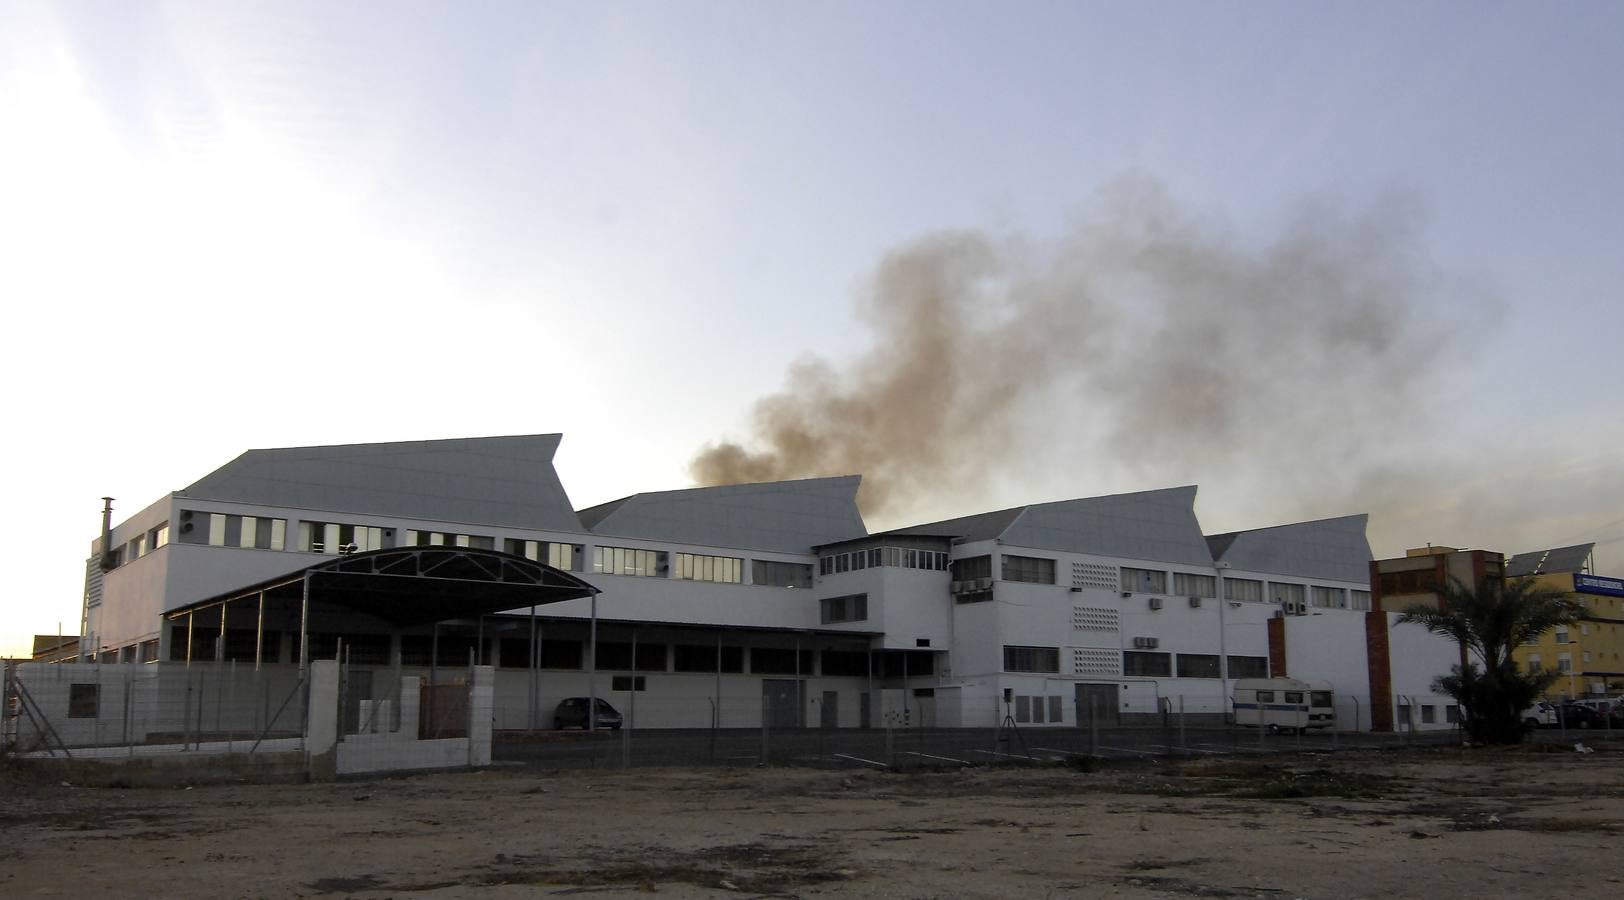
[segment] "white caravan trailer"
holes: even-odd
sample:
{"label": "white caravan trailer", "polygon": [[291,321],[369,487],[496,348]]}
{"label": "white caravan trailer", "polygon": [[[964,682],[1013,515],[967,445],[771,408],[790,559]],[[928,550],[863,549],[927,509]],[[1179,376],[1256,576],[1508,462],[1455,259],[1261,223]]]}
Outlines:
{"label": "white caravan trailer", "polygon": [[1303,731],[1312,728],[1327,728],[1334,724],[1335,715],[1333,691],[1329,683],[1304,681],[1290,678],[1238,679],[1235,684],[1233,700],[1234,720],[1237,725],[1268,727],[1272,730]]}

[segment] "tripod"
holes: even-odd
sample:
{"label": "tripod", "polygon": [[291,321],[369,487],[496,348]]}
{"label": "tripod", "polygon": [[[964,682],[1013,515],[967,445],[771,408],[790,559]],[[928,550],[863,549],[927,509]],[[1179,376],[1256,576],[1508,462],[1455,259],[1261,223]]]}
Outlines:
{"label": "tripod", "polygon": [[994,755],[1012,756],[1011,749],[1012,738],[1019,744],[1022,756],[1030,756],[1023,738],[1010,711],[1011,698],[1006,694],[1004,699],[1005,713],[995,732],[994,749]]}

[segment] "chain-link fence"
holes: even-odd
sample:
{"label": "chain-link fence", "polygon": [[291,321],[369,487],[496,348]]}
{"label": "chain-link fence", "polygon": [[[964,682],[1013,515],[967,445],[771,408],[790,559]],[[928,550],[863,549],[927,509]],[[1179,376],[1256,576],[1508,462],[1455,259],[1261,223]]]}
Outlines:
{"label": "chain-link fence", "polygon": [[303,731],[306,713],[305,681],[297,670],[287,667],[253,668],[232,663],[123,665],[90,663],[45,664],[23,663],[7,671],[7,749],[14,754],[74,757],[138,756],[174,751],[248,753],[295,748]]}
{"label": "chain-link fence", "polygon": [[[672,701],[607,690],[598,699],[604,706],[593,726],[545,711],[545,728],[498,728],[493,754],[497,760],[553,768],[657,766],[741,766],[784,765],[922,768],[1180,757],[1455,745],[1462,739],[1453,723],[1404,722],[1395,703],[1390,730],[1373,731],[1370,704],[1354,697],[1337,699],[1334,721],[1313,727],[1235,725],[1229,713],[1212,710],[1210,703],[1179,696],[1155,697],[1154,712],[1122,712],[1116,705],[1080,700],[1068,706],[1044,701],[1041,716],[1032,704],[1022,713],[1013,700],[985,699],[944,710],[938,697],[900,697],[898,703],[870,706],[866,701],[849,717],[825,706],[838,698],[767,689],[758,697],[683,699]],[[949,715],[974,727],[942,727],[937,723]],[[707,727],[673,727],[664,723],[710,721]],[[498,721],[511,723],[529,717],[498,712]]]}

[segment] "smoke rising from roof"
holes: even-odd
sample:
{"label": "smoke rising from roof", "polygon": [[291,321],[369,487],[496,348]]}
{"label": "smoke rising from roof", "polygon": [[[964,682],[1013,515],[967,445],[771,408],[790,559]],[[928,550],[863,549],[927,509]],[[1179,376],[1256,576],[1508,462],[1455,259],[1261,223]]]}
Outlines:
{"label": "smoke rising from roof", "polygon": [[813,358],[792,365],[785,388],[756,402],[748,445],[727,440],[704,448],[691,463],[691,475],[702,485],[861,473],[864,515],[888,518],[915,512],[926,497],[975,493],[989,477],[1077,491],[1229,479],[1277,491],[1313,483],[1323,496],[1329,472],[1350,486],[1377,460],[1384,434],[1418,435],[1427,426],[1408,399],[1447,363],[1453,330],[1443,327],[1442,281],[1421,252],[1419,204],[1397,195],[1354,214],[1324,204],[1302,206],[1270,240],[1243,240],[1227,227],[1186,212],[1152,179],[1134,177],[1108,184],[1095,207],[1057,240],[963,231],[929,234],[886,255],[858,300],[859,319],[873,333],[873,347],[844,366]]}

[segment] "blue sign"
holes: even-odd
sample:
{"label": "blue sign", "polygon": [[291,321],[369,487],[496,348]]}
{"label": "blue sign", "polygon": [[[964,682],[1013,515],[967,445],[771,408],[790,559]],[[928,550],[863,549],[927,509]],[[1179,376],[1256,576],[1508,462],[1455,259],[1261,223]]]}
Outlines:
{"label": "blue sign", "polygon": [[1624,579],[1603,577],[1591,575],[1574,574],[1574,589],[1578,592],[1593,594],[1624,597]]}

